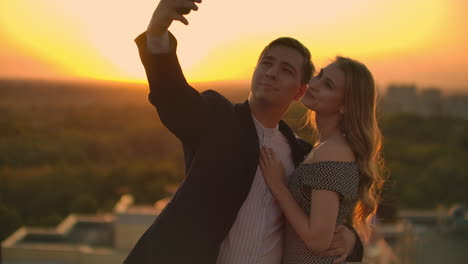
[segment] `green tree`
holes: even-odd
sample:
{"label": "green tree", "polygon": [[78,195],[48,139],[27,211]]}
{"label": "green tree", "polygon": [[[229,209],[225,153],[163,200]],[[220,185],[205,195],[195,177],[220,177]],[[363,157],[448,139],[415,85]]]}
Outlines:
{"label": "green tree", "polygon": [[16,210],[9,208],[5,205],[1,203],[0,204],[0,241],[1,241],[5,239],[22,225],[22,221],[20,216]]}
{"label": "green tree", "polygon": [[97,204],[96,198],[89,194],[81,194],[76,197],[76,198],[72,200],[70,207],[70,211],[73,213],[84,214],[94,214],[97,212],[98,208],[98,202]]}

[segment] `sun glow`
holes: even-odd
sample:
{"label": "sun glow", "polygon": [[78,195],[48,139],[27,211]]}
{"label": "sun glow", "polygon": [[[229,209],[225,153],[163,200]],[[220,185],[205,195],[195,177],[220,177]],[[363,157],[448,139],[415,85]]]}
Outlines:
{"label": "sun glow", "polygon": [[[315,64],[322,65],[337,54],[356,58],[372,65],[383,61],[395,63],[394,69],[398,69],[401,58],[420,58],[432,53],[444,62],[453,61],[455,65],[468,66],[457,54],[467,40],[462,31],[466,22],[461,11],[466,5],[460,0],[403,1],[347,0],[314,1],[306,0],[275,1],[259,0],[237,0],[235,6],[222,1],[207,1],[200,4],[200,10],[189,15],[190,26],[186,27],[177,22],[173,23],[171,30],[178,39],[178,52],[180,60],[188,79],[195,82],[246,79],[250,78],[260,51],[268,42],[280,36],[294,36],[310,47]],[[88,0],[76,1],[50,0],[34,1],[17,0],[1,2],[0,7],[0,37],[6,39],[12,52],[42,63],[58,74],[84,78],[124,81],[146,81],[133,39],[146,28],[157,2],[147,1],[140,2],[103,0],[99,1]],[[7,72],[13,74],[22,70],[0,65],[0,73]],[[448,45],[454,49],[442,53]],[[11,54],[2,56],[12,58]]]}

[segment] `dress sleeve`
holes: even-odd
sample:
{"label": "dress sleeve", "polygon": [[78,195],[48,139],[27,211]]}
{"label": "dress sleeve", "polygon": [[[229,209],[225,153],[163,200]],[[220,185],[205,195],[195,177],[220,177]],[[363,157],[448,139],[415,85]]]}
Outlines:
{"label": "dress sleeve", "polygon": [[346,199],[358,199],[359,170],[357,164],[353,162],[322,161],[306,165],[309,166],[308,173],[304,173],[302,181],[304,185],[309,187],[312,189],[323,189],[335,191],[340,194],[340,196]]}

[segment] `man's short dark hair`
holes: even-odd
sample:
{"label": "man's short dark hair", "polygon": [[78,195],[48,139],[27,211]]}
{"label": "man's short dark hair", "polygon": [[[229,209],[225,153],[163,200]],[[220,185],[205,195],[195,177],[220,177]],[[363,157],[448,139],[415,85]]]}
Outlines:
{"label": "man's short dark hair", "polygon": [[305,47],[302,43],[295,39],[290,37],[281,37],[276,39],[271,42],[265,47],[261,53],[258,61],[260,61],[264,55],[270,47],[279,45],[294,49],[295,50],[300,53],[304,60],[302,67],[301,78],[301,84],[307,84],[312,76],[315,72],[315,67],[311,60],[311,54],[307,47]]}

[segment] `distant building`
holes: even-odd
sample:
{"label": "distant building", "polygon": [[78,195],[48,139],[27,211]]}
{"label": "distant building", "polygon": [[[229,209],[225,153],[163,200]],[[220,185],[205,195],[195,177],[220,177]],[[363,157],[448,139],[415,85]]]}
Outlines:
{"label": "distant building", "polygon": [[468,215],[462,207],[454,207],[449,211],[443,208],[439,208],[434,210],[400,210],[398,213],[399,222],[392,224],[383,224],[377,225],[370,242],[365,251],[367,263],[419,264],[454,263],[465,263],[468,256]]}
{"label": "distant building", "polygon": [[390,85],[381,100],[383,112],[386,114],[403,113],[412,113],[427,116],[442,115],[468,119],[468,95],[456,95],[444,96],[439,88],[431,88],[423,89],[419,91],[415,85]]}
{"label": "distant building", "polygon": [[463,118],[468,119],[468,95],[453,95],[447,97],[444,103],[444,108],[447,114],[451,116],[459,117]]}
{"label": "distant building", "polygon": [[443,99],[441,90],[440,90],[436,88],[432,88],[430,89],[425,89],[420,92],[419,97],[419,107],[418,112],[425,116],[427,116],[440,115],[444,113],[443,104]]}
{"label": "distant building", "polygon": [[383,107],[385,112],[388,113],[403,112],[410,113],[417,112],[419,105],[419,99],[417,94],[417,90],[415,85],[390,85],[387,89],[386,94],[383,99]]}
{"label": "distant building", "polygon": [[113,264],[122,263],[136,242],[146,229],[150,226],[167,202],[166,199],[154,206],[133,206],[133,199],[125,194],[116,205],[113,214],[92,216],[82,215],[71,215],[55,228],[48,229],[40,228],[30,228],[22,227],[2,242],[2,250],[3,264]]}
{"label": "distant building", "polygon": [[[48,229],[22,227],[2,242],[2,264],[121,264],[142,234],[152,223],[169,201],[169,198],[160,200],[152,206],[134,206],[132,196],[124,195],[116,205],[113,214],[103,215],[71,215],[55,228]],[[460,263],[468,258],[468,214],[463,207],[457,206],[448,211],[444,209],[438,210],[411,210],[399,211],[398,216],[400,221],[394,224],[377,224],[370,241],[365,248],[365,263],[414,264],[453,263]]]}

